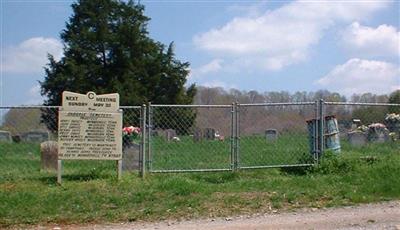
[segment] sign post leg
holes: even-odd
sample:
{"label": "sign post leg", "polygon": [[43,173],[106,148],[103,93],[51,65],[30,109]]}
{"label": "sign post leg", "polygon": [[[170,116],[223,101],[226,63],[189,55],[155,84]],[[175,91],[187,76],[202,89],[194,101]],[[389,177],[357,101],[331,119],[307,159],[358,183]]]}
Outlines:
{"label": "sign post leg", "polygon": [[118,168],[118,180],[122,179],[121,178],[122,172],[122,160],[118,160],[117,162]]}
{"label": "sign post leg", "polygon": [[60,186],[62,182],[62,160],[58,160],[57,163],[57,182]]}

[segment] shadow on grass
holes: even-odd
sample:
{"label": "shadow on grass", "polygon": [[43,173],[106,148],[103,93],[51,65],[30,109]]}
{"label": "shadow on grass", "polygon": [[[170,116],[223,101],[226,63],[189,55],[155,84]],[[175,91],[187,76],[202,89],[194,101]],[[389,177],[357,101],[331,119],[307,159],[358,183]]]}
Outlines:
{"label": "shadow on grass", "polygon": [[234,181],[238,178],[238,173],[226,172],[221,172],[219,173],[211,173],[195,174],[191,175],[191,178],[198,181],[201,181],[212,184],[221,184]]}
{"label": "shadow on grass", "polygon": [[[108,179],[116,177],[115,175],[94,174],[87,173],[89,174],[72,174],[62,175],[62,181],[87,181],[101,179]],[[38,178],[39,181],[44,184],[56,184],[57,182],[57,176],[55,175],[53,176],[45,176]]]}

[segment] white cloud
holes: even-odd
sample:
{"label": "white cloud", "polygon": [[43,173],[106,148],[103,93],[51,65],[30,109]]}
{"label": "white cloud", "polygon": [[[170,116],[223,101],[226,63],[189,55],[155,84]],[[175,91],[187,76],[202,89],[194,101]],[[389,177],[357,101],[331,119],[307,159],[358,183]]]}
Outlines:
{"label": "white cloud", "polygon": [[53,38],[35,37],[24,41],[16,46],[5,48],[1,62],[2,62],[3,72],[10,73],[42,73],[44,66],[48,63],[47,55],[48,53],[52,54],[57,61],[61,58],[63,50],[63,46],[59,40]]}
{"label": "white cloud", "polygon": [[190,76],[189,76],[191,79],[200,78],[200,77],[209,73],[214,73],[219,71],[222,69],[222,65],[224,61],[221,59],[213,59],[212,61],[206,64],[196,68],[191,69],[190,72]]}
{"label": "white cloud", "polygon": [[213,72],[216,72],[222,69],[222,65],[223,61],[222,59],[215,59],[210,62],[196,69],[196,72],[199,74],[205,74]]}
{"label": "white cloud", "polygon": [[397,30],[396,27],[384,24],[375,28],[359,25],[361,24],[357,22],[353,22],[345,31],[342,36],[343,41],[347,48],[354,52],[357,52],[358,55],[375,56],[381,57],[382,56],[400,56],[400,31]]}
{"label": "white cloud", "polygon": [[33,86],[27,91],[27,98],[29,98],[30,99],[23,104],[32,105],[37,105],[42,104],[44,99],[43,98],[40,94],[40,86],[41,85],[37,84]]}
{"label": "white cloud", "polygon": [[339,22],[349,22],[364,19],[372,13],[383,8],[388,6],[391,2],[383,1],[322,2],[308,1],[297,1],[285,5],[277,9],[266,12],[260,16],[254,17],[249,16],[245,17],[236,17],[220,28],[215,28],[201,34],[196,35],[193,39],[195,45],[199,48],[221,57],[229,57],[245,59],[254,64],[253,66],[270,70],[279,70],[286,66],[304,61],[309,56],[310,48],[314,45],[318,43],[323,36],[323,32]]}
{"label": "white cloud", "polygon": [[364,93],[369,92],[379,94],[388,93],[400,88],[400,67],[391,63],[379,61],[356,59],[349,59],[346,63],[337,66],[325,76],[317,81],[316,84],[330,90],[342,93],[349,96],[355,93]]}
{"label": "white cloud", "polygon": [[223,88],[227,90],[234,88],[238,88],[233,84],[230,84],[222,81],[216,80],[212,80],[214,81],[211,81],[199,84],[202,86],[212,88],[219,87]]}

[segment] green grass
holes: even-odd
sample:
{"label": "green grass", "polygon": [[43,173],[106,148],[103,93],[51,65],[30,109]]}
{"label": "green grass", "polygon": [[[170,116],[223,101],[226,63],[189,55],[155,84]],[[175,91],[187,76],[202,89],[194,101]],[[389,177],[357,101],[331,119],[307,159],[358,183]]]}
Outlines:
{"label": "green grass", "polygon": [[[40,171],[39,146],[32,144],[0,144],[0,228],[10,226],[29,224],[64,223],[81,223],[171,219],[223,216],[259,212],[269,212],[276,209],[289,210],[304,207],[326,207],[387,200],[400,199],[400,143],[371,144],[360,148],[350,147],[347,142],[342,142],[342,154],[336,155],[328,152],[318,166],[301,170],[262,169],[258,170],[242,170],[238,172],[167,174],[150,174],[143,180],[138,177],[137,173],[124,174],[121,181],[116,181],[115,162],[101,161],[65,161],[64,167],[63,186],[56,185],[55,173]],[[163,153],[159,152],[159,156],[153,156],[153,167],[160,169],[198,167],[203,166],[202,160],[214,164],[210,168],[230,167],[229,142],[196,143],[195,148],[183,140],[179,143],[166,143]],[[294,142],[292,137],[284,147],[284,141],[258,148],[265,141],[254,138],[241,142],[241,153],[246,148],[253,148],[258,150],[252,157],[241,157],[241,164],[252,165],[269,162],[281,163],[286,160],[295,162],[304,152],[308,152],[307,142]],[[218,149],[224,149],[223,154],[218,154]],[[186,153],[180,153],[177,149],[181,150],[186,149]],[[299,155],[292,156],[300,148]],[[277,151],[270,154],[270,148]],[[158,145],[161,151],[161,139]],[[286,154],[291,157],[285,159]]]}
{"label": "green grass", "polygon": [[[194,142],[192,137],[182,137],[180,142],[166,142],[162,137],[154,137],[152,140],[152,170],[167,170],[202,169],[229,169],[231,166],[231,154],[230,150],[231,140],[219,141],[209,141],[205,140],[198,142]],[[298,134],[282,135],[275,141],[266,141],[265,136],[247,136],[241,138],[239,146],[240,150],[239,162],[241,167],[273,165],[286,165],[302,163],[313,163],[309,157],[309,146],[306,134],[300,133]],[[303,160],[307,157],[306,162]]]}

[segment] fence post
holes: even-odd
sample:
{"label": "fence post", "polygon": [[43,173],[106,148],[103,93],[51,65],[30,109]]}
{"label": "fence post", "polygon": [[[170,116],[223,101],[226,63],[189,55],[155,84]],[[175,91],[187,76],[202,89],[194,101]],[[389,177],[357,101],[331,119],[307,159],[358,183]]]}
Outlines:
{"label": "fence post", "polygon": [[325,113],[324,109],[325,109],[324,105],[325,103],[323,99],[320,99],[319,108],[320,111],[318,112],[320,113],[319,118],[319,149],[318,160],[319,162],[319,158],[323,155],[324,151],[324,133]]}
{"label": "fence post", "polygon": [[240,103],[239,105],[236,101],[235,104],[235,154],[234,152],[235,158],[235,168],[236,170],[240,168],[239,162],[240,160],[239,153],[240,155],[240,118],[239,120],[240,112]]}
{"label": "fence post", "polygon": [[316,99],[314,107],[314,118],[315,123],[313,127],[313,134],[314,138],[313,145],[313,153],[314,163],[317,164],[318,164],[319,146],[318,136],[319,131],[318,126],[319,106],[319,103]]}
{"label": "fence post", "polygon": [[144,103],[141,108],[140,120],[140,124],[142,133],[141,139],[140,158],[139,166],[140,168],[140,175],[143,179],[145,177],[146,165],[146,142],[146,106]]}
{"label": "fence post", "polygon": [[230,163],[231,163],[230,167],[232,171],[235,171],[235,135],[235,127],[236,129],[235,122],[235,114],[236,108],[235,103],[232,103],[231,110],[231,136],[230,155]]}
{"label": "fence post", "polygon": [[151,140],[152,122],[152,109],[151,102],[149,102],[148,105],[148,116],[147,133],[147,142],[148,140],[147,154],[146,163],[147,171],[151,172]]}

